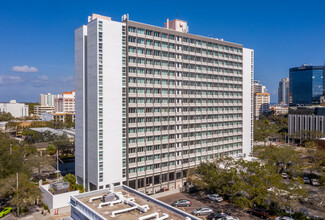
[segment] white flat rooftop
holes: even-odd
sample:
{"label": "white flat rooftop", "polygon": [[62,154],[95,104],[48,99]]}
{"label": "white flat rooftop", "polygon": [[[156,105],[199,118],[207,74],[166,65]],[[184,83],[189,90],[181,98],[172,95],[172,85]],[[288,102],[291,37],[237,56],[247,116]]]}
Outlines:
{"label": "white flat rooftop", "polygon": [[[151,197],[129,188],[124,186],[117,186],[114,191],[115,194],[122,194],[124,199],[129,200],[134,202],[134,204],[126,204],[129,202],[121,202],[119,198],[116,197],[113,201],[117,202],[112,205],[108,204],[102,205],[104,201],[101,199],[106,195],[111,192],[109,189],[99,190],[81,194],[71,197],[71,200],[75,200],[71,203],[78,211],[78,208],[85,209],[86,206],[87,212],[91,211],[98,214],[99,219],[134,220],[145,219],[171,219],[175,220],[180,219],[185,219],[187,216],[190,219],[198,219],[191,215],[169,205],[162,202]],[[145,213],[138,208],[131,208],[136,206],[138,206],[143,207],[149,207]],[[147,218],[143,218],[143,217],[156,214],[156,217]],[[126,210],[119,213],[113,213],[120,210]],[[164,216],[167,218],[160,218]],[[74,202],[77,205],[73,205]],[[129,210],[126,209],[133,209],[128,211]]]}

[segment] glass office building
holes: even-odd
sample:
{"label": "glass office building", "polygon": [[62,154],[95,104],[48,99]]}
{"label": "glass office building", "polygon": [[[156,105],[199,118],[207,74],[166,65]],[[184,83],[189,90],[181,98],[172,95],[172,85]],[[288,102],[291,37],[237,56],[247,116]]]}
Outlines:
{"label": "glass office building", "polygon": [[314,105],[319,105],[321,98],[324,94],[324,74],[325,66],[310,66],[305,65],[298,67],[290,68],[289,78],[289,96],[290,106],[305,105],[303,106]]}

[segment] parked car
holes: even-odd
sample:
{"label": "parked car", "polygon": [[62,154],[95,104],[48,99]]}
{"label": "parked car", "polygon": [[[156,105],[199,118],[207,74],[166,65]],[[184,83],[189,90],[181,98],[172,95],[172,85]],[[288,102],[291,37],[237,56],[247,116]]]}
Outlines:
{"label": "parked car", "polygon": [[214,212],[213,211],[211,208],[207,207],[201,207],[199,208],[198,208],[193,211],[192,210],[192,214],[197,215],[208,215]]}
{"label": "parked car", "polygon": [[275,220],[295,220],[293,218],[286,216],[282,216],[284,217],[276,217]]}
{"label": "parked car", "polygon": [[297,174],[292,174],[291,177],[292,179],[297,180],[298,178]]}
{"label": "parked car", "polygon": [[301,213],[306,216],[309,216],[308,211],[309,210],[303,209],[301,207],[300,212]]}
{"label": "parked car", "polygon": [[221,220],[239,220],[239,218],[231,216],[226,216],[221,218],[223,219]]}
{"label": "parked car", "polygon": [[311,179],[311,184],[314,186],[320,186],[320,184],[318,180],[316,179]]}
{"label": "parked car", "polygon": [[304,178],[303,176],[303,180],[305,184],[310,184],[310,182],[309,178],[305,176]]}
{"label": "parked car", "polygon": [[255,208],[254,209],[250,209],[248,212],[249,214],[257,216],[261,218],[265,219],[269,217],[268,214],[265,209]]}
{"label": "parked car", "polygon": [[324,219],[316,215],[312,216],[309,217],[313,220],[320,220]]}
{"label": "parked car", "polygon": [[0,208],[0,218],[1,218],[8,214],[12,211],[12,207],[6,207],[4,208]]}
{"label": "parked car", "polygon": [[[283,210],[286,214],[292,215],[295,214],[295,212],[293,208],[291,208],[291,210],[290,210],[290,207],[285,207],[285,209]],[[291,211],[291,212],[290,212]]]}
{"label": "parked car", "polygon": [[209,220],[220,220],[224,217],[229,216],[228,214],[224,213],[216,212],[218,213],[210,213],[206,218]]}
{"label": "parked car", "polygon": [[282,179],[287,179],[288,177],[287,173],[283,173],[280,175],[284,178]]}
{"label": "parked car", "polygon": [[171,205],[177,207],[187,207],[191,206],[191,201],[185,199],[182,199],[174,201]]}
{"label": "parked car", "polygon": [[223,201],[223,199],[220,195],[216,194],[211,194],[207,195],[207,198],[211,199],[210,200],[219,202]]}

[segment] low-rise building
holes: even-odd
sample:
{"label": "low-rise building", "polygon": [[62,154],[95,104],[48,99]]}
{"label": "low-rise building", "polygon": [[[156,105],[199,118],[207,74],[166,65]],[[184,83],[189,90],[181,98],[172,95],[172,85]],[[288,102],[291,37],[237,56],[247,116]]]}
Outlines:
{"label": "low-rise building", "polygon": [[173,207],[165,203],[144,194],[124,185],[114,186],[111,184],[109,189],[107,188],[71,196],[70,202],[71,206],[71,218],[75,220],[85,219],[100,220],[112,219],[113,218],[117,220],[126,220],[124,219],[133,220],[156,219],[172,219],[177,220],[181,219],[194,220],[199,220],[200,218],[191,215],[179,209]]}
{"label": "low-rise building", "polygon": [[41,116],[41,120],[44,121],[49,121],[53,120],[53,113],[51,112],[44,112]]}
{"label": "low-rise building", "polygon": [[75,120],[75,113],[71,113],[59,112],[60,113],[55,113],[51,114],[53,115],[53,120],[57,121],[68,122],[66,121],[74,122]]}
{"label": "low-rise building", "polygon": [[3,133],[6,129],[6,124],[9,122],[0,122],[0,131],[3,131]]}
{"label": "low-rise building", "polygon": [[306,107],[299,107],[291,108],[289,109],[288,118],[288,131],[289,135],[292,135],[297,134],[303,131],[317,131],[321,132],[325,135],[325,107],[318,106],[318,107],[311,107],[304,106]]}
{"label": "low-rise building", "polygon": [[9,113],[7,112],[11,113],[12,116],[15,117],[19,118],[29,116],[29,110],[28,105],[27,105],[23,103],[17,103],[16,100],[10,100],[10,102],[8,103],[0,103],[0,112],[4,112]]}
{"label": "low-rise building", "polygon": [[48,132],[52,132],[50,133],[57,135],[61,135],[66,134],[70,140],[70,141],[74,141],[75,134],[75,130],[73,129],[55,129],[47,127],[41,127],[37,128],[31,128],[29,129],[40,133]]}
{"label": "low-rise building", "polygon": [[[42,195],[42,202],[47,205],[50,210],[50,213],[53,213],[58,209],[69,207],[70,205],[69,201],[71,196],[75,196],[79,194],[79,190],[71,191],[69,191],[69,185],[66,185],[65,182],[61,181],[62,182],[59,182],[43,185],[40,184],[39,188],[40,188]],[[60,191],[59,194],[57,189],[61,190]]]}
{"label": "low-rise building", "polygon": [[54,112],[55,108],[54,110],[54,106],[40,105],[35,105],[34,108],[34,114],[37,116],[41,117],[43,113],[48,112]]}
{"label": "low-rise building", "polygon": [[275,106],[270,107],[270,111],[273,111],[274,113],[274,115],[287,115],[288,113],[288,106],[275,105]]}

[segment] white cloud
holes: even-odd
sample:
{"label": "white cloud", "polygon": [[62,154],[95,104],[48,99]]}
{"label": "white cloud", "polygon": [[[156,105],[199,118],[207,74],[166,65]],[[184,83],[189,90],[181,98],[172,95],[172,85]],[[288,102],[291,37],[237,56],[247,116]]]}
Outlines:
{"label": "white cloud", "polygon": [[11,70],[15,72],[38,72],[38,69],[36,67],[25,65],[21,66],[13,66]]}
{"label": "white cloud", "polygon": [[37,78],[40,80],[47,81],[48,80],[48,76],[44,75],[40,76]]}
{"label": "white cloud", "polygon": [[66,77],[62,77],[61,80],[64,81],[73,81],[74,79],[74,77],[72,76],[68,76]]}
{"label": "white cloud", "polygon": [[23,78],[19,76],[12,76],[4,75],[0,75],[0,84],[11,84],[23,82]]}

